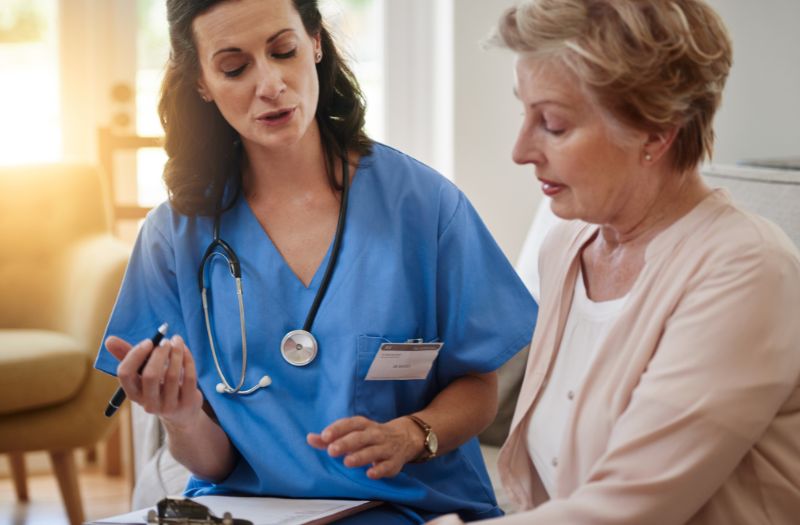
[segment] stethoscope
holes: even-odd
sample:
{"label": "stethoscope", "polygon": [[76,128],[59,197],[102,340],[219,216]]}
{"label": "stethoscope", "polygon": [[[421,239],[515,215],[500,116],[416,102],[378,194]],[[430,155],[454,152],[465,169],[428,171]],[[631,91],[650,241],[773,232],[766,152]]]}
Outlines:
{"label": "stethoscope", "polygon": [[[215,214],[213,229],[213,239],[206,250],[199,267],[199,282],[206,329],[215,366],[221,382],[216,385],[216,391],[221,394],[234,394],[246,395],[271,385],[271,378],[267,375],[263,376],[257,384],[247,389],[243,389],[247,363],[247,344],[242,282],[240,261],[232,247],[220,237],[220,223],[221,215],[224,209]],[[228,382],[221,368],[217,354],[208,305],[208,291],[210,287],[210,281],[206,272],[206,266],[211,259],[218,256],[226,260],[231,274],[235,282],[239,313],[242,347],[242,362],[241,377],[235,388]],[[339,253],[346,217],[349,189],[349,165],[343,157],[343,183],[342,198],[331,256],[326,268],[322,281],[309,310],[302,329],[289,331],[283,338],[280,345],[280,351],[285,361],[294,366],[300,367],[308,365],[316,358],[319,348],[318,343],[311,331],[317,312],[331,280]]]}

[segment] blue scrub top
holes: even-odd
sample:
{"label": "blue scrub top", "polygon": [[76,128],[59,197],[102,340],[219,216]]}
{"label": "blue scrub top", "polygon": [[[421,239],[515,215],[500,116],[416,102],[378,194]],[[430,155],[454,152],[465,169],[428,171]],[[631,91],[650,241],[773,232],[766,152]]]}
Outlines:
{"label": "blue scrub top", "polygon": [[[223,483],[215,484],[192,477],[185,492],[187,496],[234,493],[286,497],[369,499],[392,502],[412,515],[429,516],[458,511],[466,521],[500,515],[475,437],[458,449],[423,464],[408,464],[396,478],[368,480],[365,468],[351,468],[306,444],[306,433],[318,432],[337,419],[360,415],[382,422],[423,409],[443,388],[464,374],[494,371],[530,341],[537,313],[537,305],[464,195],[451,183],[430,168],[393,149],[376,143],[371,154],[363,157],[354,176],[339,260],[312,329],[319,343],[319,355],[309,366],[295,367],[285,362],[278,347],[286,332],[301,328],[331,256],[330,249],[308,288],[293,274],[241,195],[233,208],[222,215],[220,237],[231,245],[241,260],[249,360],[244,387],[252,386],[267,373],[273,384],[248,396],[218,394],[214,388],[219,381],[208,342],[198,286],[198,267],[212,236],[213,218],[182,216],[166,202],[149,214],[137,241],[106,332],[134,343],[151,336],[160,324],[168,321],[171,333],[183,336],[196,362],[199,386],[239,455],[235,469]],[[216,257],[211,265],[211,315],[220,363],[229,383],[237,385],[241,371],[241,334],[234,284],[223,258]],[[445,343],[426,380],[364,381],[367,371],[381,343],[418,339]],[[118,361],[101,347],[95,367],[114,375]]]}

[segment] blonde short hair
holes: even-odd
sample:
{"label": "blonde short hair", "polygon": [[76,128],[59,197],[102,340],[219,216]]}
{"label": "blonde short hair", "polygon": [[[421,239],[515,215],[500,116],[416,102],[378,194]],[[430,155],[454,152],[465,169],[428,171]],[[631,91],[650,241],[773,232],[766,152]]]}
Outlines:
{"label": "blonde short hair", "polygon": [[732,63],[732,44],[723,23],[717,14],[703,0],[525,0],[505,12],[489,42],[523,53],[533,53],[543,58],[559,60],[573,71],[589,93],[612,118],[625,127],[657,133],[677,126],[678,132],[670,152],[673,169],[682,171],[693,168],[712,154],[714,136],[712,121],[721,99],[721,94]]}

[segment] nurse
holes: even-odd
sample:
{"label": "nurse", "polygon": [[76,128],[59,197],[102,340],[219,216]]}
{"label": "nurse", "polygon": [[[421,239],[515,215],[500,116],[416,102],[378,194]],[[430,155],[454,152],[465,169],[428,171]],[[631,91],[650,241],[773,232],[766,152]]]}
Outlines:
{"label": "nurse", "polygon": [[[341,58],[321,20],[315,0],[167,0],[171,50],[159,107],[169,159],[164,172],[170,200],[149,213],[139,236],[95,367],[118,377],[129,398],[162,419],[173,456],[193,473],[185,495],[234,494],[381,500],[387,504],[351,518],[366,523],[417,523],[454,511],[466,521],[500,515],[475,437],[496,415],[496,369],[529,342],[538,308],[461,191],[431,169],[392,148],[370,141],[363,131],[364,103],[356,81]],[[146,339],[163,322],[169,322],[171,336],[155,349]]]}

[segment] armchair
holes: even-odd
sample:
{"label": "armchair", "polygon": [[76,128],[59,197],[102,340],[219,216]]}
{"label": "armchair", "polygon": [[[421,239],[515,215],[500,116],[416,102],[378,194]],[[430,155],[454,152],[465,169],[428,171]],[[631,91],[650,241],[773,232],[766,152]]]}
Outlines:
{"label": "armchair", "polygon": [[18,500],[27,500],[23,453],[44,450],[49,452],[70,523],[83,523],[83,513],[72,449],[93,446],[110,431],[112,421],[104,418],[103,411],[117,384],[114,379],[93,371],[92,364],[130,253],[128,247],[111,236],[106,194],[98,170],[89,166],[43,165],[0,169],[0,302],[0,453],[9,454]]}

